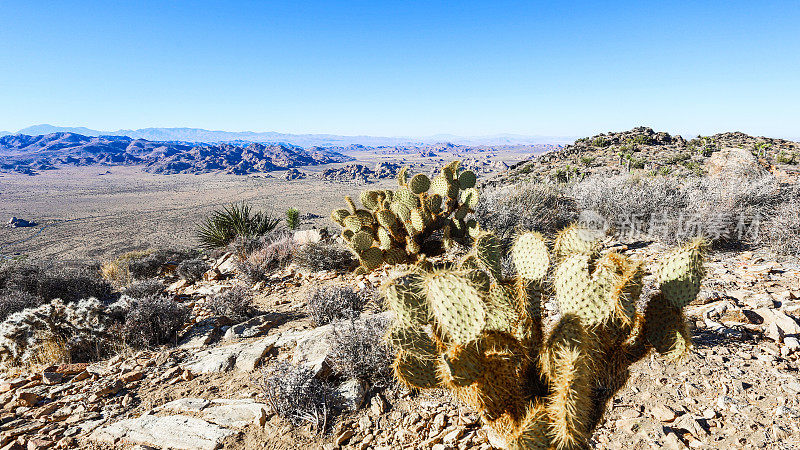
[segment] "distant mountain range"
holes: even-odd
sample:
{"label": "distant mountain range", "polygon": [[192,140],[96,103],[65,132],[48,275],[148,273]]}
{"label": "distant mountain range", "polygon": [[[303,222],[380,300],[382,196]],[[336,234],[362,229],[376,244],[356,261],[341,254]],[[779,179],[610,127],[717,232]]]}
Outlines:
{"label": "distant mountain range", "polygon": [[99,164],[112,165],[124,165],[143,164],[146,171],[161,174],[220,172],[243,174],[281,170],[298,167],[348,161],[353,159],[333,150],[322,148],[305,149],[289,144],[271,144],[251,143],[247,145],[222,144],[210,145],[200,145],[184,142],[164,142],[135,139],[125,136],[90,136],[68,132],[60,132],[34,136],[22,134],[0,136],[0,172],[15,172],[35,175],[38,171],[55,169],[60,165],[82,166]]}
{"label": "distant mountain range", "polygon": [[570,137],[548,136],[530,136],[507,134],[487,136],[467,137],[443,134],[420,138],[402,137],[344,136],[328,134],[291,134],[272,132],[244,132],[215,131],[196,128],[146,128],[134,130],[101,131],[80,127],[61,127],[45,124],[28,127],[20,130],[16,134],[43,135],[62,132],[94,137],[105,136],[125,136],[135,139],[145,139],[151,141],[172,141],[212,143],[227,142],[251,142],[286,143],[303,147],[343,147],[351,145],[358,145],[375,147],[409,145],[426,145],[446,142],[463,145],[479,145],[498,146],[502,145],[563,144],[571,143],[574,139]]}

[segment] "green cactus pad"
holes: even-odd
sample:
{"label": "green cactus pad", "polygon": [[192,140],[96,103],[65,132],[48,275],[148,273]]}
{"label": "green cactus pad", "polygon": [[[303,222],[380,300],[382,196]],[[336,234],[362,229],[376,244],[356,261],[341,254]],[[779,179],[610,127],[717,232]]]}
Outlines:
{"label": "green cactus pad", "polygon": [[359,217],[355,215],[350,215],[344,219],[344,225],[347,230],[355,233],[361,230],[363,226],[363,224]]}
{"label": "green cactus pad", "polygon": [[427,296],[432,315],[443,334],[450,341],[457,345],[465,345],[478,338],[485,324],[484,300],[480,290],[464,276],[453,272],[440,272],[429,275],[426,284]]}
{"label": "green cactus pad", "polygon": [[458,176],[458,181],[460,188],[464,190],[474,188],[477,178],[476,174],[470,170],[465,170]]}
{"label": "green cactus pad", "polygon": [[331,219],[336,223],[342,226],[343,226],[344,222],[344,219],[349,216],[350,216],[350,212],[346,209],[338,209],[333,211],[331,215]]}
{"label": "green cactus pad", "polygon": [[508,450],[548,450],[552,448],[552,443],[549,436],[550,432],[550,423],[545,406],[537,402],[531,402],[520,425],[518,435],[514,436],[508,446]]}
{"label": "green cactus pad", "polygon": [[466,217],[470,210],[469,206],[465,204],[461,204],[456,210],[453,217],[458,220],[462,220],[463,221]]}
{"label": "green cactus pad", "polygon": [[478,260],[483,266],[496,280],[500,280],[502,276],[501,264],[502,250],[501,242],[493,233],[485,232],[478,235],[475,239],[474,246],[475,254]]}
{"label": "green cactus pad", "polygon": [[404,222],[410,221],[410,208],[399,202],[393,201],[390,206],[390,210],[399,218]]}
{"label": "green cactus pad", "polygon": [[408,189],[406,188],[401,188],[396,191],[394,196],[395,200],[401,203],[411,210],[412,209],[419,207],[419,198]]}
{"label": "green cactus pad", "polygon": [[697,240],[681,248],[674,250],[664,257],[654,273],[657,278],[665,298],[678,308],[683,308],[696,298],[699,292],[702,280],[706,274],[703,265],[703,240]]}
{"label": "green cactus pad", "polygon": [[458,347],[451,349],[446,353],[442,355],[442,367],[444,374],[440,378],[445,379],[447,383],[455,386],[462,387],[467,386],[475,382],[482,374],[484,367],[483,367],[481,354],[475,344],[464,347]]}
{"label": "green cactus pad", "polygon": [[435,194],[431,194],[433,195],[428,196],[426,200],[427,207],[430,212],[434,214],[439,214],[442,209],[442,199],[441,195]]}
{"label": "green cactus pad", "polygon": [[390,232],[383,227],[379,227],[377,233],[377,237],[380,245],[379,245],[381,249],[386,250],[390,249],[394,246],[394,241]]}
{"label": "green cactus pad", "polygon": [[405,327],[417,329],[421,328],[428,320],[430,313],[425,298],[423,284],[423,278],[419,275],[415,273],[409,273],[394,278],[385,285],[384,290],[384,300],[387,308],[395,313],[396,321]]}
{"label": "green cactus pad", "polygon": [[470,219],[470,220],[466,222],[467,234],[474,239],[475,238],[479,235],[481,231],[480,227],[478,223],[475,219]]}
{"label": "green cactus pad", "polygon": [[406,239],[406,252],[410,255],[417,255],[421,252],[421,247],[411,236],[407,236]]}
{"label": "green cactus pad", "polygon": [[555,277],[555,287],[556,297],[562,314],[572,314],[578,316],[586,326],[599,325],[610,318],[614,310],[614,306],[610,304],[602,291],[605,286],[592,277],[590,270],[591,255],[583,254],[578,254],[567,257],[558,267]]}
{"label": "green cactus pad", "polygon": [[398,182],[399,186],[404,187],[407,185],[408,179],[408,167],[404,167],[399,170],[397,177]]}
{"label": "green cactus pad", "polygon": [[411,209],[410,220],[415,230],[419,231],[423,230],[428,223],[425,212],[419,208]]}
{"label": "green cactus pad", "polygon": [[669,358],[678,358],[682,356],[692,347],[691,336],[686,325],[686,320],[680,308],[676,307],[660,293],[654,296],[648,304],[645,311],[645,324],[643,330],[643,334],[647,341],[655,350]]}
{"label": "green cactus pad", "polygon": [[355,251],[360,254],[361,253],[372,247],[374,240],[373,236],[368,232],[362,230],[355,233],[351,239],[350,244]]}
{"label": "green cactus pad", "polygon": [[368,210],[373,211],[377,209],[379,205],[380,196],[378,191],[371,190],[367,190],[360,193],[360,200],[363,206]]}
{"label": "green cactus pad", "polygon": [[438,358],[436,346],[429,336],[424,331],[419,328],[413,328],[405,326],[392,326],[386,336],[386,340],[390,343],[397,349],[402,350],[415,356],[422,358]]}
{"label": "green cactus pad", "polygon": [[417,194],[421,194],[428,191],[431,183],[429,178],[423,174],[415,174],[411,179],[408,186],[412,193]]}
{"label": "green cactus pad", "polygon": [[594,255],[599,251],[600,243],[596,233],[576,225],[572,225],[559,232],[556,238],[554,246],[554,254],[559,260],[575,254],[587,254]]}
{"label": "green cactus pad", "polygon": [[438,387],[439,383],[436,372],[436,364],[435,360],[429,359],[422,359],[403,351],[399,351],[393,364],[393,370],[396,378],[405,385],[410,388],[425,389],[430,389]]}
{"label": "green cactus pad", "polygon": [[384,260],[387,264],[394,265],[403,263],[407,261],[408,257],[407,253],[401,248],[389,248],[384,250]]}
{"label": "green cactus pad", "polygon": [[528,232],[519,236],[516,240],[511,250],[513,261],[519,276],[527,280],[541,280],[546,276],[550,263],[550,259],[547,247],[540,233]]}
{"label": "green cactus pad", "polygon": [[398,228],[399,224],[397,217],[393,212],[385,209],[375,212],[375,216],[379,224],[383,227],[389,230],[395,230]]}
{"label": "green cactus pad", "polygon": [[485,297],[486,303],[486,330],[491,330],[504,332],[510,334],[514,334],[519,318],[517,314],[515,298],[515,291],[514,287],[506,284],[497,283],[493,283],[490,288],[489,295]]}
{"label": "green cactus pad", "polygon": [[467,206],[468,208],[473,209],[477,206],[479,199],[479,193],[477,189],[473,188],[470,188],[461,192],[461,203]]}
{"label": "green cactus pad", "polygon": [[447,178],[442,175],[438,175],[432,180],[431,187],[431,193],[436,194],[440,196],[444,199],[449,197],[450,187],[450,183]]}
{"label": "green cactus pad", "polygon": [[373,271],[384,264],[382,251],[377,247],[371,247],[359,254],[362,265],[369,271]]}
{"label": "green cactus pad", "polygon": [[371,227],[376,222],[374,216],[370,211],[360,209],[356,211],[355,216],[360,219],[364,227]]}
{"label": "green cactus pad", "polygon": [[345,196],[345,200],[349,207],[351,212],[352,212],[354,215],[357,210],[356,206],[351,196]]}

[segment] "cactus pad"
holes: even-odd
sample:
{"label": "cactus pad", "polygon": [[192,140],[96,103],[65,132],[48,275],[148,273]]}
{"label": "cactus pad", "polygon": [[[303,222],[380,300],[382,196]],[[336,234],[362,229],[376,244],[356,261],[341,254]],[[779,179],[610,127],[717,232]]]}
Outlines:
{"label": "cactus pad", "polygon": [[547,247],[541,235],[533,232],[529,232],[521,235],[517,238],[512,248],[512,257],[517,271],[520,277],[527,280],[541,280],[546,276],[550,262],[550,258]]}
{"label": "cactus pad", "polygon": [[430,301],[429,305],[433,317],[447,340],[458,345],[465,345],[478,338],[484,326],[485,320],[484,302],[480,290],[467,278],[454,272],[439,272],[431,275],[426,283],[427,295]]}

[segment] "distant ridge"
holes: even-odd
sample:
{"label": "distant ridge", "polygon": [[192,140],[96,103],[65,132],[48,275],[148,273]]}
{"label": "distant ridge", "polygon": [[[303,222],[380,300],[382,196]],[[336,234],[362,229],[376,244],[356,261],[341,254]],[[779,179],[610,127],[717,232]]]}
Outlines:
{"label": "distant ridge", "polygon": [[409,145],[426,145],[446,142],[463,145],[486,145],[490,146],[509,145],[552,144],[567,144],[573,141],[574,137],[552,136],[530,136],[511,134],[467,137],[444,134],[418,138],[406,137],[347,136],[328,134],[293,134],[273,132],[253,132],[247,131],[235,132],[194,128],[147,128],[132,130],[102,131],[79,127],[64,127],[42,124],[20,129],[16,134],[39,135],[66,132],[94,137],[105,136],[125,136],[135,139],[168,142],[177,141],[184,142],[207,143],[233,142],[237,141],[271,143],[286,143],[303,147],[343,147],[351,145],[359,145],[375,147]]}

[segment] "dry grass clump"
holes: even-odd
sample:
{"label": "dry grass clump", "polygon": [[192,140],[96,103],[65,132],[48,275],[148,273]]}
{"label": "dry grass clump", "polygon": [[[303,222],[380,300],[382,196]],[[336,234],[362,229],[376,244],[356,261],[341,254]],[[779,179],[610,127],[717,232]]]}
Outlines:
{"label": "dry grass clump", "polygon": [[563,188],[558,184],[544,182],[540,183],[526,183],[482,189],[479,202],[475,210],[475,217],[482,228],[492,230],[506,243],[510,242],[516,232],[520,230],[531,230],[540,232],[544,234],[551,234],[565,227],[578,219],[579,213],[578,207],[574,200],[566,195]]}
{"label": "dry grass clump", "polygon": [[373,385],[385,383],[390,379],[391,372],[390,367],[393,356],[392,350],[383,339],[390,321],[375,317],[362,320],[347,320],[336,323],[333,327],[333,336],[331,344],[331,358],[333,369],[336,373],[347,378],[357,378]]}
{"label": "dry grass clump", "polygon": [[187,322],[190,315],[189,309],[167,297],[155,296],[148,296],[143,298],[128,299],[128,308],[121,329],[124,341],[127,345],[137,348],[145,348],[167,344],[176,344],[178,337],[178,333]]}
{"label": "dry grass clump", "polygon": [[307,311],[315,326],[321,326],[336,321],[358,317],[372,297],[371,294],[365,291],[359,291],[350,286],[337,284],[320,287],[311,291],[307,298]]}
{"label": "dry grass clump", "polygon": [[214,296],[207,300],[205,306],[210,310],[213,315],[226,318],[235,323],[245,321],[253,315],[252,296],[251,291],[243,286],[235,286],[234,288]]}
{"label": "dry grass clump", "polygon": [[111,286],[97,274],[97,270],[89,267],[72,267],[59,263],[48,261],[8,261],[0,264],[0,320],[5,319],[9,314],[20,311],[25,308],[38,306],[57,298],[61,299],[65,302],[73,302],[83,298],[92,297],[103,299],[108,298],[111,294]]}
{"label": "dry grass clump", "polygon": [[283,362],[278,363],[263,371],[259,382],[267,402],[278,416],[297,426],[309,424],[314,429],[318,431],[324,431],[332,410],[334,391],[328,383],[315,377],[314,373],[309,370]]}
{"label": "dry grass clump", "polygon": [[312,242],[301,246],[294,252],[293,261],[302,268],[312,271],[332,271],[347,270],[352,267],[355,262],[352,252],[335,242]]}
{"label": "dry grass clump", "polygon": [[152,250],[127,252],[114,260],[104,262],[101,266],[101,272],[104,278],[119,287],[126,286],[135,280],[151,278],[173,271],[184,261],[198,257],[198,252],[194,250],[174,249],[150,249]]}

